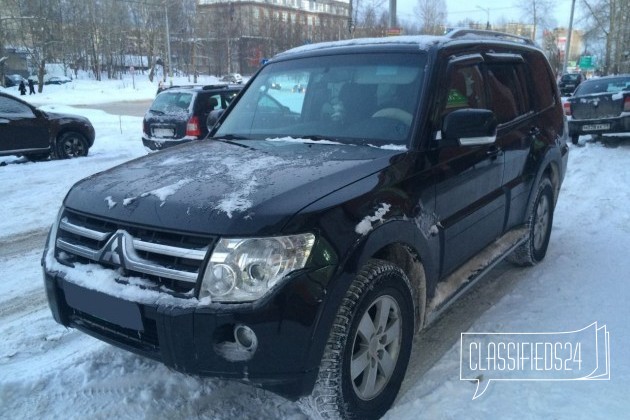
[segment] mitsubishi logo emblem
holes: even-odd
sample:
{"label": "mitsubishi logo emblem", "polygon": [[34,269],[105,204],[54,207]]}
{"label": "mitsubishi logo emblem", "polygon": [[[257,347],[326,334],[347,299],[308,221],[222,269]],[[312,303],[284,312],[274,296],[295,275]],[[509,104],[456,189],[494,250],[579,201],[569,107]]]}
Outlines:
{"label": "mitsubishi logo emblem", "polygon": [[99,257],[99,262],[106,264],[120,266],[125,268],[125,262],[129,259],[126,257],[128,246],[132,246],[133,240],[130,234],[123,230],[119,230],[115,232],[102,249],[100,259]]}

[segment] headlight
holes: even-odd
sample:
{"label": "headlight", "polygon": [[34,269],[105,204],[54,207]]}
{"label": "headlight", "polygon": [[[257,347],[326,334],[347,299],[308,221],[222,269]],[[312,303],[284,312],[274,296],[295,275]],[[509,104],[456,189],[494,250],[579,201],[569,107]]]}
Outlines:
{"label": "headlight", "polygon": [[221,239],[214,249],[204,273],[199,299],[210,296],[213,301],[226,302],[237,302],[252,301],[258,299],[267,293],[273,286],[290,273],[305,266],[315,241],[313,233],[279,237],[239,239]]}

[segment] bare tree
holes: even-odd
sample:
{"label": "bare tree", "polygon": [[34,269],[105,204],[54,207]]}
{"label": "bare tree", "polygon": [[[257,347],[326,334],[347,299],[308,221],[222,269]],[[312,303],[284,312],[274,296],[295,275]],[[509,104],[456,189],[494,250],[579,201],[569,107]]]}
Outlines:
{"label": "bare tree", "polygon": [[418,0],[414,11],[420,23],[421,33],[428,34],[443,34],[446,24],[447,9],[445,0]]}
{"label": "bare tree", "polygon": [[528,0],[524,1],[519,1],[515,3],[515,6],[519,7],[523,13],[522,18],[527,22],[531,22],[533,26],[532,40],[536,40],[538,28],[548,29],[550,25],[552,13],[556,4],[553,0]]}
{"label": "bare tree", "polygon": [[597,38],[595,34],[603,34],[605,43],[604,74],[613,74],[630,71],[630,0],[582,0],[582,4],[586,7],[589,12],[586,19],[585,26],[593,38]]}

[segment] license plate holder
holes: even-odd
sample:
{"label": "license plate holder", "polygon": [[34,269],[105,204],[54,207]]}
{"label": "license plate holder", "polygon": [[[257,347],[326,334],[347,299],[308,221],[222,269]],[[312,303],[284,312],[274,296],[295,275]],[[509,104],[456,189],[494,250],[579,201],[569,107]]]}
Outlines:
{"label": "license plate holder", "polygon": [[172,138],[174,135],[174,131],[173,129],[165,128],[153,128],[152,130],[152,134],[154,137],[167,138]]}
{"label": "license plate holder", "polygon": [[606,130],[610,129],[610,124],[591,124],[587,125],[583,125],[582,128],[583,131],[593,131]]}
{"label": "license plate holder", "polygon": [[93,290],[82,288],[72,283],[66,282],[63,288],[67,304],[73,308],[103,320],[121,327],[138,331],[144,331],[141,313],[139,305],[133,302],[127,301]]}

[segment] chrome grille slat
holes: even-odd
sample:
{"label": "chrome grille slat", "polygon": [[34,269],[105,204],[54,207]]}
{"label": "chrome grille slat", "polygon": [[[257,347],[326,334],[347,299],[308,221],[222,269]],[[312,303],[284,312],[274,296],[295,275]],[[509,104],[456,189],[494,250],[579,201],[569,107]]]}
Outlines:
{"label": "chrome grille slat", "polygon": [[112,232],[103,232],[91,229],[73,224],[70,223],[67,218],[63,218],[59,224],[59,228],[61,229],[77,235],[98,241],[102,241],[106,239]]}
{"label": "chrome grille slat", "polygon": [[73,244],[62,239],[58,238],[56,242],[56,245],[58,248],[68,252],[91,260],[98,261],[100,251],[95,251],[87,247],[79,245]]}
{"label": "chrome grille slat", "polygon": [[[121,266],[132,276],[140,276],[153,281],[159,285],[164,285],[176,292],[191,290],[196,283],[202,269],[205,258],[215,238],[194,237],[120,225],[93,217],[77,214],[67,209],[60,223],[56,244],[57,250],[67,253],[72,258],[78,258],[110,267]],[[63,258],[60,253],[57,258]]]}
{"label": "chrome grille slat", "polygon": [[133,245],[136,250],[145,251],[165,255],[196,260],[202,261],[205,257],[208,247],[205,247],[201,249],[188,249],[153,243],[134,239],[133,241]]}

